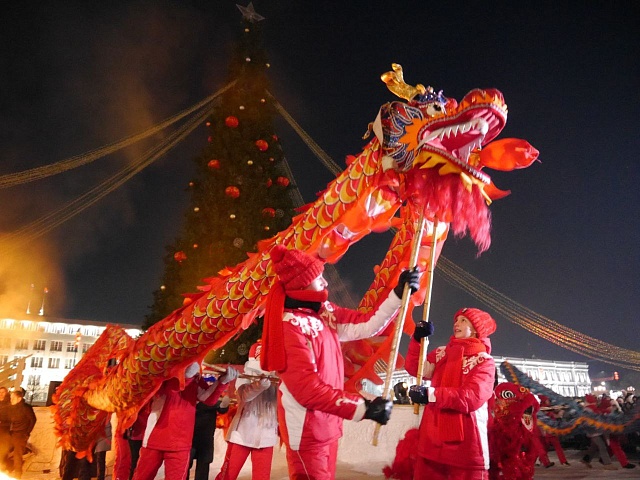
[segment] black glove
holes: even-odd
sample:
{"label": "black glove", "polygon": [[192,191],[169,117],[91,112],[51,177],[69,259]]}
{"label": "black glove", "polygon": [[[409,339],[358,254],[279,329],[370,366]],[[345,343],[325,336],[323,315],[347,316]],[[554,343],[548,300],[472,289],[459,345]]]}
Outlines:
{"label": "black glove", "polygon": [[428,387],[416,385],[412,385],[409,389],[409,396],[414,404],[429,404],[427,388]]}
{"label": "black glove", "polygon": [[410,270],[405,270],[399,275],[398,283],[394,289],[394,291],[399,298],[402,298],[405,283],[409,285],[411,294],[415,293],[420,287],[420,277],[421,273],[415,268]]}
{"label": "black glove", "polygon": [[435,329],[434,325],[430,322],[420,321],[416,325],[414,332],[413,337],[416,341],[420,342],[422,338],[428,337],[434,333]]}
{"label": "black glove", "polygon": [[377,397],[373,400],[365,400],[366,409],[364,418],[372,420],[382,425],[386,425],[390,417],[393,404],[392,401],[385,399],[382,397]]}

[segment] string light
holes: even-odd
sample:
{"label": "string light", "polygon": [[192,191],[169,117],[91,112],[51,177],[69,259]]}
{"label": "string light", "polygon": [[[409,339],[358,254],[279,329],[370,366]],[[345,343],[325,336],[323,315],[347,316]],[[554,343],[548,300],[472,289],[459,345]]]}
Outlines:
{"label": "string light", "polygon": [[640,372],[640,352],[627,349],[610,344],[579,332],[537,313],[518,303],[477,279],[449,260],[440,255],[437,265],[437,272],[443,276],[446,281],[464,290],[508,320],[539,337],[564,348],[587,357]]}

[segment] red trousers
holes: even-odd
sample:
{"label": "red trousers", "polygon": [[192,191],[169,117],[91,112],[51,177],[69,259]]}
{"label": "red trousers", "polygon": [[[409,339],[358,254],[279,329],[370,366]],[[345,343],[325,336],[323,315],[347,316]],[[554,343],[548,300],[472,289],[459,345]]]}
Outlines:
{"label": "red trousers", "polygon": [[154,480],[159,469],[164,461],[165,480],[184,480],[187,478],[190,452],[189,450],[179,451],[166,451],[151,449],[143,446],[140,451],[140,457],[134,473],[133,480]]}
{"label": "red trousers", "polygon": [[323,447],[318,447],[306,450],[292,451],[287,446],[286,453],[290,480],[331,480],[335,479],[338,448],[338,440]]}
{"label": "red trousers", "polygon": [[621,446],[620,441],[620,437],[616,435],[611,435],[609,439],[609,443],[608,448],[610,455],[615,455],[622,467],[625,467],[629,463],[626,455]]}
{"label": "red trousers", "polygon": [[216,476],[216,480],[236,480],[249,455],[251,455],[252,469],[252,480],[269,480],[273,455],[273,447],[257,448],[252,448],[230,442],[228,442],[224,461],[220,473]]}
{"label": "red trousers", "polygon": [[417,458],[414,469],[414,480],[486,480],[489,478],[487,470],[471,470],[443,464],[431,461],[417,455]]}
{"label": "red trousers", "polygon": [[115,458],[113,472],[113,480],[128,480],[130,475],[131,463],[131,455],[128,440],[124,438],[122,434],[115,434]]}
{"label": "red trousers", "polygon": [[539,459],[542,465],[546,467],[550,465],[550,461],[548,457],[547,450],[547,446],[545,442],[545,439],[541,430],[539,427],[535,427],[532,440],[533,446],[537,454],[537,459]]}
{"label": "red trousers", "polygon": [[545,435],[545,441],[549,443],[555,450],[558,457],[559,461],[563,464],[567,463],[567,460],[563,450],[560,444],[558,437],[554,435]]}

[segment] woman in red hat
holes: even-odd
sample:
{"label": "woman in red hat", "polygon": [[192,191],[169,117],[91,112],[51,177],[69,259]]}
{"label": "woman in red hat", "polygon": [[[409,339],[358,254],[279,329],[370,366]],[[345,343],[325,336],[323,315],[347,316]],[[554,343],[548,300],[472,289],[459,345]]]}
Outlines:
{"label": "woman in red hat", "polygon": [[[487,424],[489,416],[488,402],[492,395],[495,377],[495,363],[490,354],[492,346],[488,337],[496,330],[496,323],[488,313],[474,308],[463,308],[454,314],[453,335],[447,345],[429,352],[424,370],[424,378],[431,380],[431,387],[411,386],[410,396],[414,403],[426,404],[419,431],[419,441],[413,479],[454,480],[482,480],[488,478],[489,458],[487,431]],[[410,375],[416,375],[419,357],[420,339],[434,333],[431,323],[419,322],[409,346],[405,366]]]}
{"label": "woman in red hat", "polygon": [[328,301],[327,283],[323,276],[324,262],[299,250],[289,250],[279,244],[270,252],[277,278],[267,298],[261,365],[263,370],[276,371],[281,381],[278,391],[278,419],[281,438],[285,444],[290,479],[332,480],[335,475],[339,439],[342,435],[342,419],[359,421],[365,417],[384,425],[389,420],[392,402],[380,397],[370,401],[357,394],[344,391],[344,367],[340,342],[356,340],[373,336],[381,332],[398,312],[405,283],[415,292],[419,287],[419,271],[404,271],[400,276],[399,285],[369,313],[363,313],[340,307]]}

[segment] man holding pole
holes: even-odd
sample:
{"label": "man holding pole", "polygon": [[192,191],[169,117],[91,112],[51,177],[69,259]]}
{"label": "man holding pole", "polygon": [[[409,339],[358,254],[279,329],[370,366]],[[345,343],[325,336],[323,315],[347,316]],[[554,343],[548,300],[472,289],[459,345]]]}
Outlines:
{"label": "man holding pole", "polygon": [[[412,386],[409,394],[414,403],[426,404],[419,430],[419,441],[417,447],[417,457],[413,479],[452,480],[483,480],[488,478],[489,458],[487,431],[489,413],[487,403],[492,396],[495,376],[495,363],[490,354],[492,346],[488,337],[496,330],[496,323],[488,313],[474,308],[463,308],[454,315],[453,334],[448,344],[429,352],[425,366],[424,378],[431,380],[431,387],[418,385]],[[405,366],[409,374],[416,376],[419,360],[420,340],[434,332],[432,326],[425,322],[420,322],[409,345]]]}
{"label": "man holding pole", "polygon": [[364,418],[383,424],[389,420],[392,404],[390,400],[380,397],[370,401],[357,394],[343,391],[344,369],[340,342],[367,338],[380,333],[396,315],[401,303],[400,297],[406,283],[412,292],[419,288],[419,271],[405,271],[400,275],[398,286],[370,312],[362,313],[340,307],[328,301],[327,283],[323,276],[324,262],[298,250],[288,250],[282,246],[277,246],[270,252],[277,277],[267,300],[263,335],[262,370],[277,372],[281,382],[278,393],[278,417],[281,436],[285,444],[290,479],[332,480],[335,476],[338,442],[342,434],[342,419],[358,421]]}

